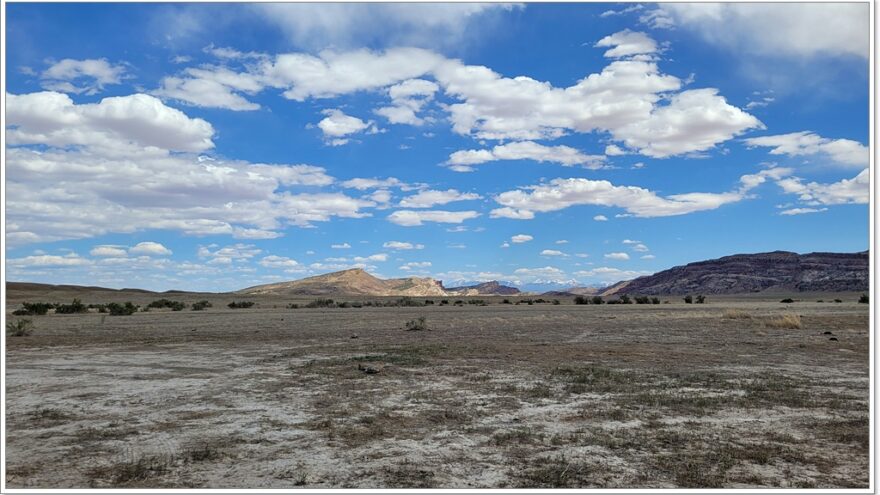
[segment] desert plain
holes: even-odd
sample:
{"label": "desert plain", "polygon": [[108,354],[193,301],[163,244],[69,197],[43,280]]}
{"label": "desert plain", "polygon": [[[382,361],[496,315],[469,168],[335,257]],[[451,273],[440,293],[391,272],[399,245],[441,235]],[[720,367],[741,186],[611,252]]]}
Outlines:
{"label": "desert plain", "polygon": [[[573,299],[527,304],[527,297],[452,298],[449,305],[434,297],[432,305],[410,307],[304,308],[315,297],[292,297],[23,288],[7,291],[7,320],[31,319],[31,335],[6,338],[6,486],[10,488],[686,488],[867,488],[869,483],[869,305],[857,303],[859,294],[759,294],[744,296],[709,296],[705,304],[685,304],[680,296],[661,296],[662,304],[573,305]],[[9,314],[25,301],[68,302],[76,296],[86,304],[131,301],[142,306],[161,297],[190,303],[207,298],[213,306],[204,311],[156,309],[123,317],[97,313],[19,317]],[[248,309],[227,309],[228,302],[245,299],[256,303]],[[406,323],[422,317],[427,329],[407,330]]]}

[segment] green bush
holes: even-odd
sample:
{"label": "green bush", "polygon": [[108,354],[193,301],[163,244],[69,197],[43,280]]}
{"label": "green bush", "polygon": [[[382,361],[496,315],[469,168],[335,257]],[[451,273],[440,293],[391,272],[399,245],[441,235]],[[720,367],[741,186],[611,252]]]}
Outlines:
{"label": "green bush", "polygon": [[790,298],[785,298],[780,301],[780,303],[785,303],[787,304],[794,303],[794,300]]}
{"label": "green bush", "polygon": [[17,337],[30,335],[32,332],[32,321],[29,319],[20,319],[14,322],[7,320],[6,327],[6,334],[9,336]]}
{"label": "green bush", "polygon": [[695,303],[698,304],[704,304],[706,299],[704,295],[697,295]]}
{"label": "green bush", "polygon": [[135,305],[130,301],[123,304],[115,303],[115,302],[107,304],[107,308],[111,316],[126,316],[134,314],[138,310],[139,306]]}
{"label": "green bush", "polygon": [[857,302],[867,304],[869,303],[869,296],[866,294],[862,294]]}
{"label": "green bush", "polygon": [[650,300],[648,296],[636,296],[635,299],[636,304],[649,304]]}
{"label": "green bush", "polygon": [[192,304],[191,310],[194,311],[201,311],[206,309],[212,307],[212,305],[209,301],[205,300],[201,300]]}
{"label": "green bush", "polygon": [[689,304],[693,303],[693,299],[692,296],[688,295],[683,298],[683,299],[685,303]]}
{"label": "green bush", "polygon": [[584,296],[580,295],[579,295],[574,298],[574,304],[579,305],[585,305],[590,304],[590,299]]}
{"label": "green bush", "polygon": [[11,314],[18,316],[29,315],[46,315],[49,309],[52,309],[56,305],[49,303],[34,303],[22,302],[22,308],[15,311]]}
{"label": "green bush", "polygon": [[182,302],[178,301],[174,301],[162,298],[162,299],[153,301],[146,306],[148,308],[169,308],[173,311],[180,311],[186,308],[186,304]]}
{"label": "green bush", "polygon": [[256,303],[249,301],[244,301],[238,302],[234,301],[230,303],[227,306],[232,309],[243,309],[252,307]]}
{"label": "green bush", "polygon": [[305,305],[306,308],[332,308],[337,306],[333,299],[316,299]]}
{"label": "green bush", "polygon": [[599,296],[593,296],[591,299],[591,303],[594,304],[603,304],[604,302],[604,300]]}
{"label": "green bush", "polygon": [[660,299],[656,297],[652,297],[654,298],[651,298],[651,303],[654,304],[660,304]]}
{"label": "green bush", "polygon": [[73,299],[72,304],[60,304],[56,306],[55,310],[56,314],[65,314],[88,313],[88,307],[82,303],[80,299]]}
{"label": "green bush", "polygon": [[629,296],[625,294],[619,296],[620,303],[623,304],[632,304],[632,302]]}

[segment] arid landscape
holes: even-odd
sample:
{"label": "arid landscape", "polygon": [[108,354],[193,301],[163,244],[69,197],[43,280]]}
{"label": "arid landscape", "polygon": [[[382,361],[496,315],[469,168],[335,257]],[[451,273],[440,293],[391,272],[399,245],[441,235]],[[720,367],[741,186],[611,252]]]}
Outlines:
{"label": "arid landscape", "polygon": [[[709,296],[704,304],[687,304],[678,296],[661,296],[661,304],[574,304],[573,298],[502,297],[423,298],[363,297],[337,298],[332,307],[307,308],[317,297],[265,295],[166,293],[10,284],[7,293],[8,320],[31,319],[30,335],[6,338],[7,488],[205,487],[314,488],[438,487],[447,488],[538,487],[772,487],[835,488],[868,486],[869,307],[858,303],[859,293],[773,293]],[[162,297],[189,305],[182,312],[160,307],[122,317],[98,312],[15,317],[9,313],[28,301],[69,302],[75,297],[87,305],[130,301],[142,307]],[[250,308],[227,308],[232,301],[255,302]],[[193,312],[190,305],[204,299],[212,306]]]}

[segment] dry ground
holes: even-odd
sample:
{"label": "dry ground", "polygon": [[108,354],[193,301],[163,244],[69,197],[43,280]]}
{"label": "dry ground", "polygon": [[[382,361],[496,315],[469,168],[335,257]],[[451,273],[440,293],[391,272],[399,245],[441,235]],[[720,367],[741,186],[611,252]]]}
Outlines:
{"label": "dry ground", "polygon": [[[231,296],[211,295],[215,307],[203,312],[155,310],[130,316],[52,315],[34,317],[33,335],[6,339],[7,487],[364,487],[868,487],[869,308],[853,295],[798,295],[796,304],[779,304],[780,297],[710,298],[707,305],[687,305],[672,296],[662,305],[507,305],[494,298],[488,306],[324,309],[287,309],[290,299],[250,298],[259,304],[251,309],[227,310]],[[84,293],[84,303],[131,299],[143,305],[158,295]],[[770,321],[786,313],[800,315],[802,329],[774,328]],[[10,312],[22,299],[70,302],[69,298],[10,294]],[[424,315],[429,331],[405,331],[405,322]],[[364,374],[359,366],[379,368],[378,374]],[[190,302],[203,297],[165,295]]]}

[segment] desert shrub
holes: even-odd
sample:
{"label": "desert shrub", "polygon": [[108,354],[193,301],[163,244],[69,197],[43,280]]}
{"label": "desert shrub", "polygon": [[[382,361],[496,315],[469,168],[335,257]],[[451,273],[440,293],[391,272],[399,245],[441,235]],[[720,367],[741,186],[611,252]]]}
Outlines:
{"label": "desert shrub", "polygon": [[312,301],[305,305],[306,308],[331,308],[337,306],[333,299],[317,299]]}
{"label": "desert shrub", "polygon": [[534,301],[535,302],[540,304],[550,302],[542,298],[539,298]]}
{"label": "desert shrub", "polygon": [[607,304],[611,305],[614,304],[622,304],[622,301],[619,299],[611,299],[607,301]]}
{"label": "desert shrub", "polygon": [[192,311],[201,311],[206,309],[212,307],[212,305],[209,301],[205,300],[201,300],[192,304]]}
{"label": "desert shrub", "polygon": [[834,299],[834,302],[837,303],[841,303],[844,302],[840,299]]}
{"label": "desert shrub", "polygon": [[227,306],[232,309],[244,309],[252,307],[255,303],[251,301],[242,301],[238,302],[234,301],[230,303]]}
{"label": "desert shrub", "polygon": [[584,296],[579,295],[575,297],[574,302],[577,305],[586,305],[590,303],[590,299]]}
{"label": "desert shrub", "polygon": [[107,304],[107,308],[111,316],[126,316],[134,314],[138,310],[139,306],[133,304],[133,303],[129,301],[124,304],[115,303],[115,302]]}
{"label": "desert shrub", "polygon": [[15,311],[11,314],[18,316],[29,315],[46,315],[49,309],[51,309],[56,305],[49,303],[41,303],[43,302],[34,303],[22,302],[22,308]]}
{"label": "desert shrub", "polygon": [[866,294],[862,294],[857,302],[867,304],[869,303],[869,296]]}
{"label": "desert shrub", "polygon": [[468,299],[468,304],[476,305],[480,305],[485,306],[486,304],[484,300],[480,299],[470,299],[469,301]]}
{"label": "desert shrub", "polygon": [[698,295],[696,298],[695,303],[698,304],[704,304],[706,299],[704,295]]}
{"label": "desert shrub", "polygon": [[[299,304],[293,303],[289,303],[287,307],[289,309],[297,309],[299,308]],[[369,306],[369,303],[368,304]]]}
{"label": "desert shrub", "polygon": [[764,324],[769,328],[792,329],[798,329],[802,328],[800,316],[793,314],[782,314],[784,315],[768,319]]}
{"label": "desert shrub", "polygon": [[785,298],[780,301],[780,303],[785,303],[787,304],[794,303],[794,300],[790,298]]}
{"label": "desert shrub", "polygon": [[594,304],[603,304],[604,302],[604,300],[599,296],[593,296],[591,299],[591,303]]}
{"label": "desert shrub", "polygon": [[502,304],[512,304],[510,300],[506,298],[504,300],[503,298]]}
{"label": "desert shrub", "polygon": [[406,321],[405,327],[407,331],[419,331],[428,330],[426,323],[426,318],[422,316],[412,320]]}
{"label": "desert shrub", "polygon": [[175,311],[180,311],[186,308],[186,304],[182,302],[178,301],[174,301],[162,298],[162,299],[156,300],[148,304],[145,308],[169,308]]}
{"label": "desert shrub", "polygon": [[652,297],[654,298],[651,298],[651,303],[654,304],[660,304],[660,299],[656,297]]}
{"label": "desert shrub", "polygon": [[440,305],[447,305],[449,304],[449,300],[445,299],[444,299],[440,301]]}
{"label": "desert shrub", "polygon": [[685,303],[689,304],[693,303],[693,299],[692,296],[688,295],[684,297],[683,300]]}
{"label": "desert shrub", "polygon": [[433,300],[427,299],[424,302],[425,305],[433,305],[435,304]]}
{"label": "desert shrub", "polygon": [[31,319],[20,319],[14,322],[12,321],[7,321],[6,326],[6,335],[16,337],[31,335],[33,327]]}
{"label": "desert shrub", "polygon": [[69,314],[84,313],[88,312],[88,307],[82,303],[80,299],[73,299],[72,304],[60,304],[56,306],[55,311],[58,314]]}
{"label": "desert shrub", "polygon": [[731,309],[726,309],[723,313],[723,318],[730,319],[748,319],[752,317],[746,312],[741,310]]}
{"label": "desert shrub", "polygon": [[635,299],[636,304],[648,304],[651,302],[650,301],[649,297],[645,296],[636,296]]}
{"label": "desert shrub", "polygon": [[461,300],[456,300],[454,303],[454,305],[459,306],[463,306],[464,302]]}
{"label": "desert shrub", "polygon": [[559,300],[558,299],[554,299],[552,302],[553,305],[559,305],[561,304]]}
{"label": "desert shrub", "polygon": [[624,294],[620,296],[619,297],[620,303],[623,304],[632,304],[632,301],[628,295]]}

